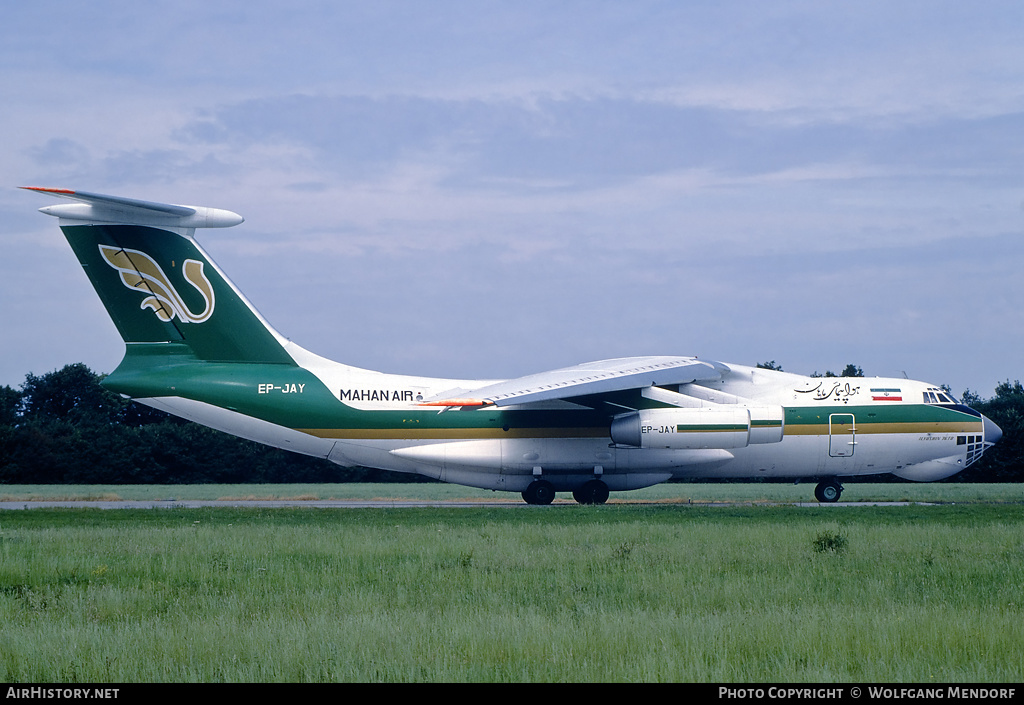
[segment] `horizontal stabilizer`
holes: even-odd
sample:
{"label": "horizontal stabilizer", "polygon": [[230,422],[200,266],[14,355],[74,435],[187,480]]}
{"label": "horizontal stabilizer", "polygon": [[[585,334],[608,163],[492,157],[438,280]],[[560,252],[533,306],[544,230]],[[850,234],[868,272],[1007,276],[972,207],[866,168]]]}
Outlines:
{"label": "horizontal stabilizer", "polygon": [[20,187],[29,190],[78,202],[39,208],[42,213],[82,224],[117,224],[188,228],[218,228],[231,227],[243,222],[245,218],[231,211],[213,208],[160,203],[74,190],[37,187]]}

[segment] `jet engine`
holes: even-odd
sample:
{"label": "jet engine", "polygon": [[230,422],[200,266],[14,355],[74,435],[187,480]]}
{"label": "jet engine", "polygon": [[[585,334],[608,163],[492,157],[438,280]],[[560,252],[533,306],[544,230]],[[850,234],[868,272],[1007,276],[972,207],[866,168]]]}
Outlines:
{"label": "jet engine", "polygon": [[613,442],[619,445],[655,449],[725,449],[746,447],[746,445],[781,442],[784,429],[784,414],[781,406],[724,408],[720,407],[646,409],[618,416],[612,422],[610,431]]}

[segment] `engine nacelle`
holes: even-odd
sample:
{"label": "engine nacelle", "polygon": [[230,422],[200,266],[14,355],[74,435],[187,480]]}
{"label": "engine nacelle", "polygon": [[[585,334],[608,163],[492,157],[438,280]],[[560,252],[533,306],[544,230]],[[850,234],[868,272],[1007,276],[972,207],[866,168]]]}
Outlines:
{"label": "engine nacelle", "polygon": [[611,424],[611,438],[616,444],[641,448],[664,449],[721,449],[740,448],[752,444],[781,442],[784,429],[783,410],[781,406],[763,407],[719,407],[646,409],[616,417]]}

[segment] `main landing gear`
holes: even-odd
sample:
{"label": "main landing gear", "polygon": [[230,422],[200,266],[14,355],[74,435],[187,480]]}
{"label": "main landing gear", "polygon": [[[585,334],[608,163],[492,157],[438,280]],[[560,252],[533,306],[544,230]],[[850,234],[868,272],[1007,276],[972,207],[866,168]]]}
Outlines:
{"label": "main landing gear", "polygon": [[[609,488],[603,481],[594,479],[587,482],[573,492],[574,499],[580,504],[603,504],[609,499]],[[550,505],[555,496],[555,489],[551,482],[539,479],[533,482],[521,493],[524,500],[530,505]]]}
{"label": "main landing gear", "polygon": [[586,505],[597,504],[603,504],[609,499],[609,488],[603,481],[594,479],[587,482],[578,489],[573,491],[573,498],[580,504]]}
{"label": "main landing gear", "polygon": [[523,498],[528,504],[535,505],[546,505],[551,504],[555,496],[555,488],[550,482],[543,480],[535,480],[521,493]]}
{"label": "main landing gear", "polygon": [[823,503],[831,503],[839,501],[843,488],[837,478],[828,478],[819,483],[815,488],[814,493],[817,500]]}

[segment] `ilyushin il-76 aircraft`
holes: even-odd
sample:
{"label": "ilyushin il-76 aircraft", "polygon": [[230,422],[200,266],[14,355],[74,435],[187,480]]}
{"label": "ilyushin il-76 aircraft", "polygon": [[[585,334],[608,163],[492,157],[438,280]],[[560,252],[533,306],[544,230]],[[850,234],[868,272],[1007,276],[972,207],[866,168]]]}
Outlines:
{"label": "ilyushin il-76 aircraft", "polygon": [[527,504],[550,504],[558,492],[570,492],[579,504],[604,504],[611,491],[633,490],[680,478],[780,478],[815,481],[818,501],[837,502],[842,492],[841,478],[887,473],[918,482],[950,477],[976,461],[1002,434],[996,424],[932,384],[897,378],[816,378],[687,356],[649,356],[602,360],[506,380],[462,380],[388,374],[337,363],[310,352],[278,333],[237,289],[194,238],[196,229],[230,227],[244,222],[241,216],[222,209],[166,204],[64,189],[23,187],[72,201],[39,209],[55,217],[127,346],[123,360],[103,382],[107,388],[147,405],[249,440],[349,465],[418,474],[461,485],[520,493]]}

